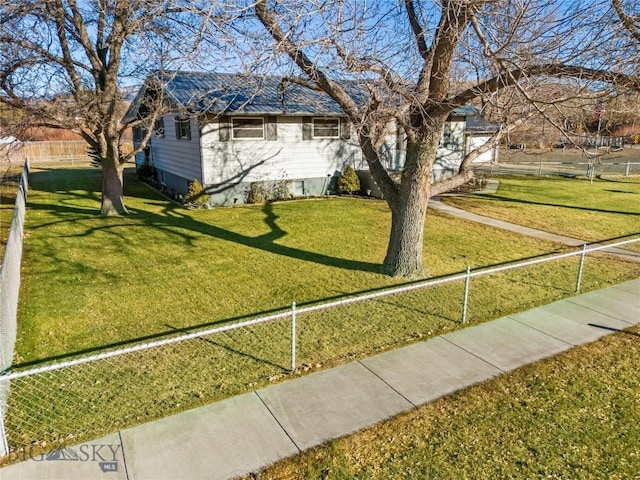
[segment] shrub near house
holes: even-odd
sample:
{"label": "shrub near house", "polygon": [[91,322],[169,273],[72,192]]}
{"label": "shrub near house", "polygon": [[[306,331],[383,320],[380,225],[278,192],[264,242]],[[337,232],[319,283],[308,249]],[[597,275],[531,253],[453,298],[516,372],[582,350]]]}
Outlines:
{"label": "shrub near house", "polygon": [[356,172],[351,166],[348,166],[343,173],[339,178],[337,184],[338,189],[338,193],[343,194],[352,194],[356,193],[360,191],[360,182]]}
{"label": "shrub near house", "polygon": [[189,183],[188,187],[188,191],[186,196],[184,200],[184,204],[192,208],[202,208],[208,205],[209,200],[206,192],[201,183],[196,179],[195,179]]}

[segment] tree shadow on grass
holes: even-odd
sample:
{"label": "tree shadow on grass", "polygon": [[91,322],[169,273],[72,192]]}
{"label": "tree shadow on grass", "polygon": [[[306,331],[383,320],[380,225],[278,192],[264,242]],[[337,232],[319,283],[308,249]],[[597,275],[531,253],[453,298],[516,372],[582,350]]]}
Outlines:
{"label": "tree shadow on grass", "polygon": [[535,205],[555,207],[592,212],[612,214],[620,214],[625,215],[640,216],[640,213],[611,210],[596,208],[583,207],[572,205],[542,202],[531,200],[526,200],[513,198],[492,194],[488,195],[483,195],[483,198],[509,203],[515,203],[531,205]]}
{"label": "tree shadow on grass", "polygon": [[[460,318],[454,318],[427,306],[417,307],[408,305],[402,301],[396,300],[395,301],[382,299],[377,299],[377,301],[381,303],[396,309],[399,311],[403,311],[408,312],[409,315],[416,314],[423,316],[428,316],[449,322],[459,322]],[[433,306],[437,308],[437,305]]]}
{"label": "tree shadow on grass", "polygon": [[[283,366],[268,359],[260,357],[248,352],[238,349],[221,341],[217,341],[204,336],[202,337],[197,337],[198,340],[207,344],[224,350],[234,355],[246,358],[257,363],[261,363],[275,368],[283,372],[291,371],[288,367]],[[176,327],[169,324],[165,324],[166,327],[177,333],[186,334],[190,333],[191,329],[187,328]]]}
{"label": "tree shadow on grass", "polygon": [[[197,236],[186,233],[191,232],[242,245],[274,254],[331,267],[373,273],[381,273],[381,264],[347,259],[280,244],[275,242],[288,234],[277,223],[278,218],[273,209],[273,204],[269,203],[263,205],[262,210],[265,215],[264,222],[269,228],[269,232],[255,236],[246,235],[199,220],[182,207],[165,199],[149,188],[139,188],[141,185],[133,185],[139,194],[150,200],[156,200],[163,202],[165,206],[160,213],[133,208],[128,209],[134,219],[147,227],[182,238],[188,243],[195,241]],[[56,224],[76,221],[79,215],[88,218],[94,218],[93,211],[89,208],[83,208],[77,204],[79,200],[96,200],[98,196],[94,191],[69,190],[63,193],[68,199],[56,205],[35,203],[28,206],[32,210],[43,210],[49,212],[60,219],[40,226],[38,228],[50,227]],[[115,227],[124,227],[125,223],[114,222],[112,218],[103,225],[88,228],[84,233],[74,235],[74,237],[89,236],[98,231],[108,231],[124,239],[123,235],[115,232]],[[38,182],[38,173],[34,173],[32,182],[38,189],[47,191],[48,182]],[[55,189],[57,193],[61,189]]]}
{"label": "tree shadow on grass", "polygon": [[[274,211],[272,204],[266,204],[261,208],[265,216],[264,223],[270,228],[267,233],[253,237],[235,232],[197,220],[180,207],[163,199],[156,193],[148,188],[148,197],[144,189],[140,189],[140,193],[150,200],[160,201],[164,208],[158,213],[134,209],[132,211],[137,223],[178,237],[189,243],[196,240],[197,236],[187,234],[191,232],[202,234],[276,254],[324,265],[368,272],[379,272],[380,265],[344,259],[277,244],[276,240],[283,238],[288,233],[277,224],[278,218]],[[183,333],[192,333],[204,329],[267,315],[284,312],[286,307],[272,309],[203,323],[179,329],[169,326],[170,330],[59,355],[35,360],[13,365],[13,369],[21,369],[65,359],[82,356],[156,340],[167,338]],[[75,222],[85,219],[95,219],[98,213],[96,209],[80,207],[78,202],[74,204],[73,199],[80,200],[95,199],[97,195],[93,192],[82,193],[74,188],[64,192],[72,199],[57,205],[35,203],[29,205],[29,209],[49,212],[58,218],[53,222],[40,225],[36,228],[43,228],[56,223]],[[105,224],[86,229],[80,236],[89,236],[98,231],[105,230],[121,238],[127,239],[125,235],[115,229],[130,227],[131,223],[111,218],[105,220]],[[387,286],[340,294],[299,304],[300,308],[380,291],[392,288]],[[486,265],[475,269],[502,266],[517,261],[513,260]],[[422,279],[393,285],[397,287],[407,286],[426,281]],[[271,361],[254,355],[250,355],[253,360],[273,365]],[[518,261],[535,259],[549,254],[544,254],[516,260]],[[429,281],[447,277],[453,274],[429,278]],[[243,351],[234,353],[245,355]],[[39,189],[46,190],[39,185]],[[53,191],[61,191],[57,188]]]}
{"label": "tree shadow on grass", "polygon": [[140,218],[144,218],[144,224],[155,229],[181,236],[192,241],[195,237],[188,237],[176,231],[177,228],[260,250],[274,254],[331,267],[373,273],[381,273],[381,265],[373,263],[347,259],[333,256],[276,243],[277,240],[286,236],[287,232],[280,228],[277,224],[278,217],[273,213],[273,204],[266,204],[261,208],[265,215],[264,222],[269,228],[269,232],[256,236],[252,236],[232,231],[209,223],[203,222],[186,213],[181,207],[171,204],[166,207],[162,215],[147,212],[132,210],[132,213],[138,214]]}

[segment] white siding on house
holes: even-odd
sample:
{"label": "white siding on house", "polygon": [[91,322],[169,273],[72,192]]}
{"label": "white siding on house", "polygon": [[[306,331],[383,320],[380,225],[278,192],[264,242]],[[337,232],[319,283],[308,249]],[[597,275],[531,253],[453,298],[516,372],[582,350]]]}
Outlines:
{"label": "white siding on house", "polygon": [[[286,181],[289,192],[294,195],[317,195],[325,193],[348,165],[358,170],[368,170],[357,140],[357,134],[351,126],[350,138],[306,138],[303,116],[258,117],[264,118],[264,139],[232,138],[233,116],[218,118],[212,116],[198,126],[196,117],[190,117],[191,139],[178,139],[173,113],[164,117],[164,136],[151,138],[150,162],[159,173],[159,179],[169,187],[185,192],[189,181],[197,178],[207,188],[212,204],[231,204],[245,202],[251,182],[277,182]],[[465,117],[452,117],[445,127],[434,168],[433,174],[436,181],[456,174],[465,151]],[[391,171],[403,170],[406,152],[404,134],[397,142],[397,132],[391,131],[381,151],[385,167]]]}
{"label": "white siding on house", "polygon": [[445,125],[438,150],[433,172],[434,180],[438,181],[456,174],[458,170],[464,154],[464,132],[466,123],[464,117],[453,117]]}
{"label": "white siding on house", "polygon": [[150,143],[150,157],[151,163],[155,168],[174,175],[184,178],[188,181],[197,179],[202,182],[202,172],[200,150],[200,142],[198,125],[196,117],[190,117],[190,123],[191,139],[176,139],[176,125],[174,119],[174,115],[164,115],[164,125],[165,129],[163,137],[153,136]]}
{"label": "white siding on house", "polygon": [[319,139],[303,140],[302,129],[302,117],[277,117],[277,140],[261,140],[239,139],[220,142],[220,122],[214,119],[202,127],[202,136],[201,140],[203,159],[204,181],[206,185],[217,185],[233,182],[273,181],[318,178],[330,178],[338,171],[343,171],[347,165],[354,165],[360,161],[361,153],[353,132],[350,140],[334,139]]}
{"label": "white siding on house", "polygon": [[[482,146],[491,138],[491,134],[475,134],[471,135],[469,134],[466,138],[466,152],[468,153]],[[494,147],[488,151],[482,154],[476,159],[475,158],[474,163],[488,163],[493,162],[497,160],[497,148]]]}
{"label": "white siding on house", "polygon": [[[405,135],[397,131],[394,131],[385,137],[385,141],[381,149],[381,158],[385,168],[390,171],[400,171],[404,167],[405,157]],[[367,168],[366,161],[363,168]],[[398,133],[401,136],[398,138]]]}
{"label": "white siding on house", "polygon": [[[365,171],[367,166],[357,142],[356,132],[351,131],[351,139],[303,139],[303,117],[296,116],[286,117],[277,117],[277,135],[275,140],[235,139],[224,133],[231,121],[213,118],[201,126],[202,163],[203,167],[203,184],[215,191],[227,191],[234,202],[239,201],[237,190],[232,192],[233,187],[254,182],[276,182],[286,180],[315,180],[317,189],[318,181],[326,180],[325,189],[329,184],[330,180],[349,166]],[[454,117],[447,123],[434,168],[434,179],[437,181],[457,173],[465,148],[464,141],[465,117]],[[382,159],[386,168],[392,171],[402,169],[405,161],[405,148],[403,135],[397,143],[397,132],[390,132],[382,149]]]}

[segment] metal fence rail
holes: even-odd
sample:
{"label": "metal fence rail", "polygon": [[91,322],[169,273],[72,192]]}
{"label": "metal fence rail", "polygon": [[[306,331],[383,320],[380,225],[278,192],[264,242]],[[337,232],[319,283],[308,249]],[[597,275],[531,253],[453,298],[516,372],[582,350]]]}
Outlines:
{"label": "metal fence rail", "polygon": [[[513,297],[526,296],[528,286],[521,277],[536,278],[535,283],[546,282],[551,292],[549,301],[580,288],[586,255],[639,242],[639,237],[611,244],[586,246],[572,251],[494,267],[467,271],[463,273],[313,305],[291,307],[270,315],[262,316],[238,323],[222,325],[186,333],[177,332],[169,337],[28,369],[17,370],[0,375],[0,388],[11,388],[2,431],[9,461],[34,450],[50,448],[96,437],[135,424],[243,392],[255,385],[264,384],[265,379],[276,380],[293,370],[316,368],[323,362],[373,353],[428,335],[434,324],[446,329],[468,320],[470,310],[478,318],[488,319],[498,317],[505,299],[496,298],[491,310],[480,310],[473,295],[491,296],[491,280],[499,276],[513,274]],[[554,269],[575,272],[571,285],[555,286]],[[384,325],[385,329],[376,329],[374,325]],[[459,285],[464,281],[464,295]],[[579,256],[579,265],[572,263]]]}
{"label": "metal fence rail", "polygon": [[476,170],[496,176],[505,175],[530,175],[539,176],[552,175],[578,177],[607,176],[622,176],[626,177],[640,175],[640,162],[633,162],[629,161],[621,162],[610,162],[590,161],[586,160],[581,162],[561,161],[498,162],[491,164],[484,164],[476,166]]}
{"label": "metal fence rail", "polygon": [[[11,367],[17,331],[17,317],[18,299],[20,284],[20,269],[22,256],[23,234],[28,186],[29,166],[28,160],[24,166],[18,186],[14,209],[2,263],[0,267],[0,369],[4,371]],[[9,383],[0,381],[0,454],[8,452],[8,447],[4,433],[4,421],[9,391]]]}

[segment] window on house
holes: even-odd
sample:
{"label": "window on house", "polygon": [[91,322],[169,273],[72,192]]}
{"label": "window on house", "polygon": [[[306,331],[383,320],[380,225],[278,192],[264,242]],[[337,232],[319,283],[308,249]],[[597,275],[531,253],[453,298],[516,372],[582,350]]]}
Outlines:
{"label": "window on house", "polygon": [[154,126],[154,133],[157,137],[162,138],[165,136],[165,133],[164,118],[160,117],[155,121]]}
{"label": "window on house", "polygon": [[179,140],[191,140],[190,122],[188,117],[175,117],[175,121],[176,137]]}
{"label": "window on house", "polygon": [[444,126],[441,141],[442,145],[447,148],[451,148],[454,146],[453,143],[453,134],[450,122],[446,122]]}
{"label": "window on house", "polygon": [[143,140],[146,135],[146,130],[140,127],[134,127],[133,130],[133,137],[134,141],[139,142]]}
{"label": "window on house", "polygon": [[265,139],[264,119],[260,118],[232,118],[232,133],[233,139]]}
{"label": "window on house", "polygon": [[339,119],[331,119],[313,118],[313,138],[339,138],[340,134],[340,123]]}

